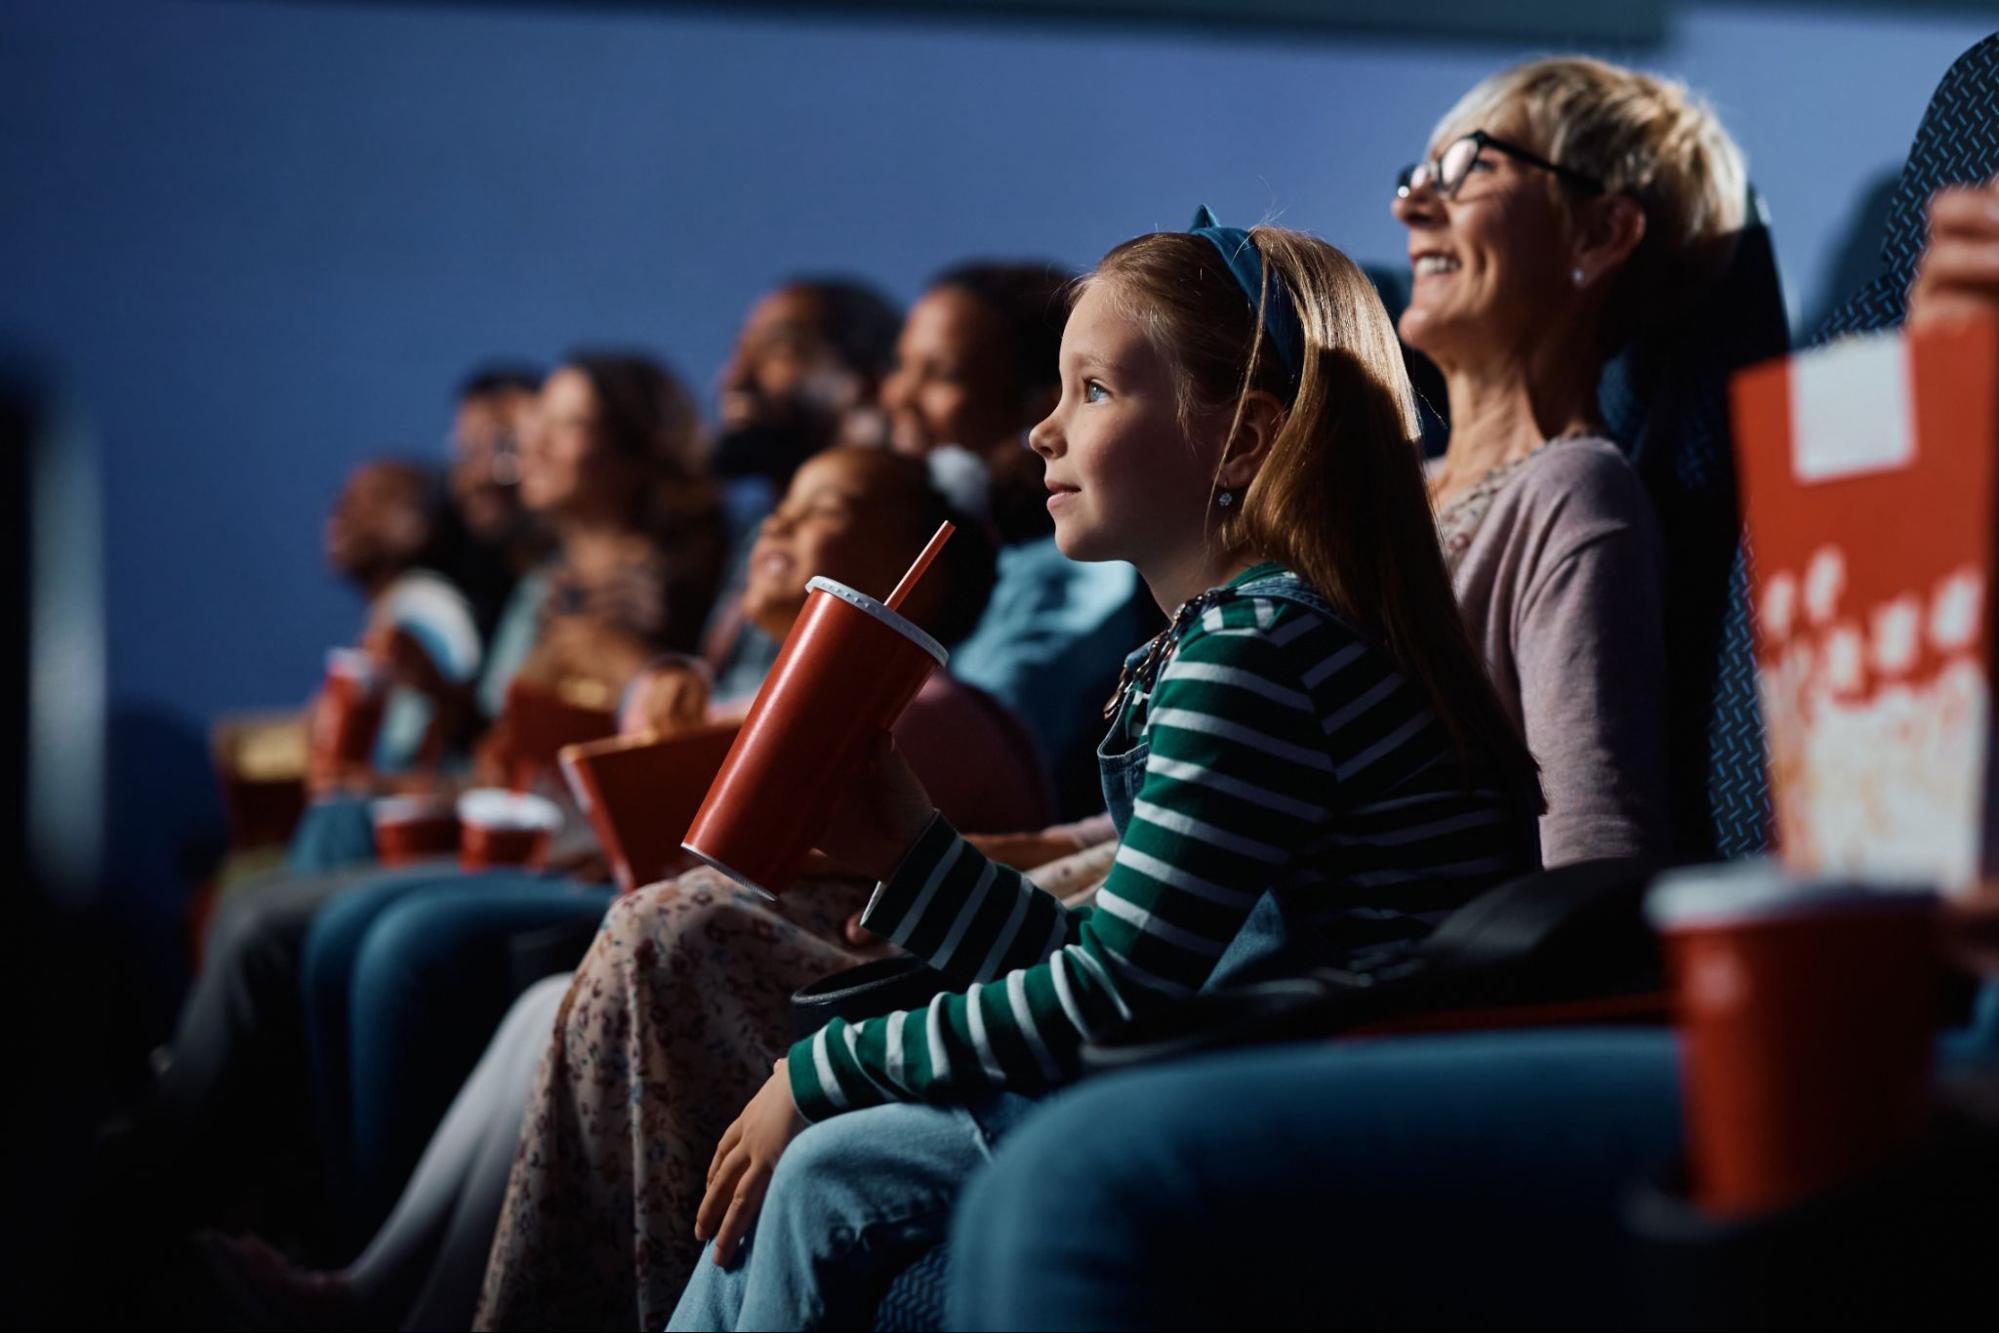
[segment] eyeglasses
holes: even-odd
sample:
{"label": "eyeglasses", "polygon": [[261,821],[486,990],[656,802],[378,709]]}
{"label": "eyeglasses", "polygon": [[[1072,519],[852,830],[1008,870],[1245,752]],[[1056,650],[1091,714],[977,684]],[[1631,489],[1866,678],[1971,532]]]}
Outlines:
{"label": "eyeglasses", "polygon": [[1445,199],[1453,199],[1487,148],[1502,153],[1520,162],[1552,172],[1567,183],[1588,194],[1603,194],[1605,187],[1603,181],[1545,159],[1520,146],[1498,138],[1480,130],[1475,130],[1449,144],[1438,157],[1404,166],[1397,177],[1397,198],[1407,198],[1413,191],[1429,186]]}

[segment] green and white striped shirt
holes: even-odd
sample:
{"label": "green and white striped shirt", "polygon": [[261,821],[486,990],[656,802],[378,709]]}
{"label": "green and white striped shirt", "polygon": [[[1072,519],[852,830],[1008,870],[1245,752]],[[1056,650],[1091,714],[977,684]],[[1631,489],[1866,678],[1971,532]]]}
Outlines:
{"label": "green and white striped shirt", "polygon": [[[1080,1045],[1118,1021],[1179,1002],[1199,990],[1266,891],[1316,942],[1325,962],[1355,964],[1418,939],[1445,912],[1501,878],[1533,867],[1534,825],[1527,806],[1466,775],[1420,688],[1400,675],[1384,652],[1339,619],[1290,600],[1252,594],[1225,596],[1187,624],[1148,693],[1134,697],[1119,720],[1123,735],[1149,744],[1142,781],[1111,872],[1091,908],[1068,910],[1013,870],[986,859],[939,816],[871,900],[863,924],[940,969],[964,990],[940,994],[927,1007],[852,1024],[838,1020],[792,1048],[787,1064],[795,1101],[808,1120],[894,1100],[955,1100],[986,1089],[1040,1089],[1071,1077]],[[1266,564],[1240,574],[1230,588],[1285,573]]]}

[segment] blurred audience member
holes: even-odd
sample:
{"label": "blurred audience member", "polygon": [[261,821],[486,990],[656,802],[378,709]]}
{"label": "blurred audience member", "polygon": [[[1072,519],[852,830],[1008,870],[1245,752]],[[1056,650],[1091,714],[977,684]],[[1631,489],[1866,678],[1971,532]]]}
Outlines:
{"label": "blurred audience member", "polygon": [[644,663],[662,650],[688,651],[696,647],[722,572],[726,539],[720,501],[706,464],[693,402],[679,381],[651,360],[630,354],[588,353],[572,357],[546,380],[520,451],[520,502],[549,526],[556,554],[519,584],[501,622],[480,691],[489,715],[500,713],[507,684],[517,675],[550,684],[589,683],[613,703]]}
{"label": "blurred audience member", "polygon": [[720,435],[713,449],[714,468],[730,491],[731,519],[747,537],[804,460],[837,441],[846,416],[871,404],[892,364],[900,316],[895,307],[871,286],[845,277],[799,277],[765,296],[751,309],[719,382]]}
{"label": "blurred audience member", "polygon": [[900,318],[893,305],[867,285],[841,277],[807,277],[787,282],[752,307],[720,379],[721,436],[713,449],[714,467],[722,482],[730,534],[730,559],[724,594],[711,621],[705,651],[713,660],[720,697],[752,692],[775,658],[779,644],[741,615],[740,598],[748,550],[762,521],[802,461],[840,440],[855,413],[871,409],[891,363]]}
{"label": "blurred audience member", "polygon": [[[441,478],[413,463],[384,459],[357,468],[344,487],[326,524],[325,543],[328,564],[362,593],[368,608],[362,643],[393,682],[370,764],[374,773],[393,774],[408,770],[421,759],[440,760],[446,743],[463,745],[470,708],[468,688],[479,667],[482,643],[469,600],[443,572],[459,564],[463,533],[446,499]],[[314,788],[325,791],[350,776],[327,768],[324,748],[315,748]]]}
{"label": "blurred audience member", "polygon": [[473,604],[482,633],[489,637],[514,583],[546,555],[546,537],[522,507],[519,496],[519,444],[531,418],[544,376],[531,366],[495,362],[478,367],[461,382],[451,431],[449,481],[452,500],[469,536],[466,568],[449,571]]}

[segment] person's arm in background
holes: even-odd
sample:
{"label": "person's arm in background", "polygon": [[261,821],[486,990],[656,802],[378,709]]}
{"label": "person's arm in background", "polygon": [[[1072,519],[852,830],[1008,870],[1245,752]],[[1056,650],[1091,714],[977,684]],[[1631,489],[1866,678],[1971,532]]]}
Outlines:
{"label": "person's arm in background", "polygon": [[1909,328],[1930,328],[1975,315],[1999,313],[1999,179],[1981,186],[1951,188],[1939,192],[1932,201],[1930,212],[1930,236],[1909,294],[1907,324]]}

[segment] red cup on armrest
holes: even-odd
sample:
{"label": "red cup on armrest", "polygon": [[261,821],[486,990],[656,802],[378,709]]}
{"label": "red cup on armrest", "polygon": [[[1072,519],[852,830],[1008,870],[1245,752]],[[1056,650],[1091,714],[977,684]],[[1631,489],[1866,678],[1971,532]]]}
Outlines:
{"label": "red cup on armrest", "polygon": [[471,872],[499,866],[539,867],[546,861],[554,833],[560,829],[563,817],[554,803],[540,796],[487,787],[465,793],[456,803],[461,832],[459,852],[461,868]]}
{"label": "red cup on armrest", "polygon": [[1694,1201],[1715,1215],[1742,1217],[1784,1208],[1864,1174],[1916,1140],[1928,1116],[1940,949],[1936,898],[1925,892],[1864,886],[1850,881],[1790,879],[1772,862],[1684,869],[1662,877],[1647,901],[1647,912],[1664,937],[1682,1028],[1687,1147]]}
{"label": "red cup on armrest", "polygon": [[351,766],[369,764],[382,722],[387,698],[387,679],[373,659],[360,649],[338,648],[328,651],[326,676],[321,699],[315,712],[313,743],[319,757],[319,771],[332,773]]}
{"label": "red cup on armrest", "polygon": [[856,777],[872,737],[891,728],[931,673],[946,663],[947,653],[931,636],[872,597],[823,577],[809,581],[807,600],[682,844],[685,849],[747,887],[770,896],[789,886],[822,832],[841,793]]}
{"label": "red cup on armrest", "polygon": [[377,855],[383,865],[399,866],[422,860],[452,855],[459,850],[460,826],[454,803],[448,796],[404,795],[376,799],[371,805]]}

